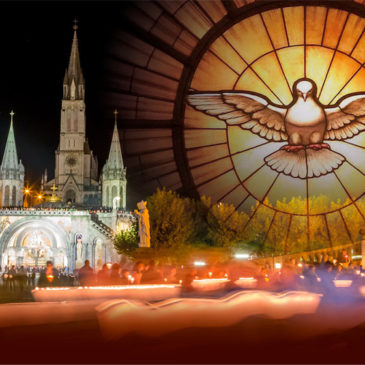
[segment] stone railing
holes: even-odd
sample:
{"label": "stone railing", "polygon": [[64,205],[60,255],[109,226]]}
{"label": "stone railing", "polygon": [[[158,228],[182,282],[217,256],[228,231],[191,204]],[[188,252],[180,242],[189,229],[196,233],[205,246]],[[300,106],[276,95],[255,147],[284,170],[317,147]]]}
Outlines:
{"label": "stone railing", "polygon": [[89,215],[89,211],[85,210],[61,210],[63,209],[55,210],[57,209],[52,210],[24,209],[0,209],[0,216],[10,216],[8,215],[17,216],[32,215],[39,216],[48,215],[46,216],[59,215],[65,216],[78,215],[82,216],[85,215]]}
{"label": "stone railing", "polygon": [[94,223],[98,225],[102,228],[107,232],[111,234],[114,234],[114,230],[112,229],[101,221],[96,213],[91,213],[91,219]]}

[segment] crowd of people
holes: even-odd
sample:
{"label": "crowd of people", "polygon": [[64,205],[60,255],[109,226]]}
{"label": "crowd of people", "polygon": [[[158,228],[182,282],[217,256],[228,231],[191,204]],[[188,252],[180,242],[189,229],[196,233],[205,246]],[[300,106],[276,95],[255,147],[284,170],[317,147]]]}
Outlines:
{"label": "crowd of people", "polygon": [[235,261],[224,264],[209,265],[202,267],[196,267],[192,265],[158,265],[152,260],[144,262],[128,263],[123,266],[118,263],[104,264],[100,270],[94,270],[87,259],[82,267],[71,272],[66,268],[55,268],[50,260],[45,267],[29,267],[19,266],[5,267],[2,276],[3,286],[10,290],[17,290],[32,289],[37,286],[41,287],[50,286],[94,286],[117,285],[164,284],[181,284],[185,289],[192,288],[193,280],[223,278],[227,279],[227,288],[235,288],[235,283],[241,278],[255,278],[257,289],[272,290],[308,290],[314,292],[329,293],[335,286],[336,281],[347,281],[353,283],[358,283],[365,279],[365,275],[359,267],[350,262],[339,263],[325,255],[319,263],[298,262],[293,259],[277,266],[259,265],[252,262],[239,262]]}
{"label": "crowd of people", "polygon": [[[52,284],[51,277],[45,281],[47,268],[51,265],[53,270],[53,266],[50,262],[46,267],[39,266],[29,267],[12,265],[4,267],[3,271],[0,265],[1,277],[3,288],[12,291],[18,291],[34,289],[39,283],[46,287],[48,283]],[[73,286],[75,278],[73,274],[70,274],[68,268],[65,267],[58,270],[54,269],[54,277],[59,285]]]}
{"label": "crowd of people", "polygon": [[331,260],[325,255],[321,262],[315,263],[298,262],[294,260],[285,263],[278,269],[261,266],[257,275],[258,285],[259,288],[267,288],[273,290],[305,290],[327,294],[331,292],[337,287],[350,286],[354,287],[358,284],[363,284],[365,274],[362,271],[361,267],[351,262],[344,262],[340,263],[335,260]]}

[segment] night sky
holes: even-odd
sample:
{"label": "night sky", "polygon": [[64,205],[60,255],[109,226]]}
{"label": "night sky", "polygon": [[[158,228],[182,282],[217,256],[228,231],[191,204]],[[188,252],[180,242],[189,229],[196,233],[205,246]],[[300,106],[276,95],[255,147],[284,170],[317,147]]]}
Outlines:
{"label": "night sky", "polygon": [[0,64],[0,157],[2,158],[10,121],[9,112],[14,109],[14,127],[18,153],[25,166],[27,183],[39,185],[42,171],[48,168],[48,180],[54,176],[54,153],[59,143],[60,114],[62,94],[62,86],[65,69],[68,65],[73,33],[73,19],[77,18],[79,22],[78,34],[80,57],[86,85],[86,119],[87,135],[91,148],[99,159],[99,169],[103,166],[108,155],[115,115],[106,112],[103,106],[103,76],[106,53],[115,22],[119,13],[123,11],[123,2],[10,2],[1,4],[0,46],[1,51]]}

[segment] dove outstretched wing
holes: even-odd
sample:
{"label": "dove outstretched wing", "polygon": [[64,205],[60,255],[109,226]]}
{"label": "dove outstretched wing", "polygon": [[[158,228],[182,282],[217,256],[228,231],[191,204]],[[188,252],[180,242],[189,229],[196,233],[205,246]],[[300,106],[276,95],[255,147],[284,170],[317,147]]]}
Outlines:
{"label": "dove outstretched wing", "polygon": [[194,93],[187,96],[187,102],[197,110],[204,112],[206,114],[214,116],[230,125],[239,125],[244,129],[249,130],[253,133],[270,141],[282,142],[288,140],[288,136],[285,129],[284,120],[286,114],[287,108],[273,105],[265,98],[254,94],[246,93],[219,92],[217,93]]}
{"label": "dove outstretched wing", "polygon": [[327,118],[327,128],[323,139],[330,140],[342,140],[350,138],[360,133],[365,130],[365,94],[347,95],[337,106],[324,108]]}

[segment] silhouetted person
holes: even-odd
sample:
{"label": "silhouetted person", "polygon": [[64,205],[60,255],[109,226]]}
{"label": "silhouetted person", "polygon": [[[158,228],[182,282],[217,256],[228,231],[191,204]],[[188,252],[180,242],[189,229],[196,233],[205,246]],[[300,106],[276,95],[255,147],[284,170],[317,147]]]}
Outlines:
{"label": "silhouetted person", "polygon": [[141,283],[141,279],[145,268],[143,263],[140,261],[138,261],[135,265],[133,271],[134,284],[139,284]]}
{"label": "silhouetted person", "polygon": [[38,286],[42,287],[51,286],[56,286],[58,283],[58,273],[57,269],[53,267],[53,265],[52,261],[47,261],[47,265],[45,269],[40,274],[39,280],[38,282]]}
{"label": "silhouetted person", "polygon": [[90,264],[89,260],[85,260],[85,262],[84,266],[80,268],[78,275],[79,281],[82,286],[88,285],[92,285],[94,282],[94,274],[93,270],[90,266]]}
{"label": "silhouetted person", "polygon": [[25,266],[21,266],[16,275],[16,276],[18,283],[20,292],[21,291],[23,291],[27,281],[27,273],[24,267]]}
{"label": "silhouetted person", "polygon": [[148,266],[147,270],[143,272],[141,280],[141,284],[158,284],[163,282],[163,279],[161,274],[156,270],[155,266],[155,262],[152,260],[151,260],[148,265]]}
{"label": "silhouetted person", "polygon": [[8,272],[8,287],[10,290],[14,290],[15,286],[15,282],[16,272],[15,267],[16,266],[12,265]]}
{"label": "silhouetted person", "polygon": [[98,285],[108,285],[110,276],[110,273],[108,268],[106,264],[105,263],[102,267],[102,269],[98,271],[97,276],[97,281]]}
{"label": "silhouetted person", "polygon": [[130,284],[130,279],[129,281],[130,274],[129,270],[125,269],[124,270],[123,268],[122,273],[120,280],[120,284],[122,285],[126,285]]}
{"label": "silhouetted person", "polygon": [[116,263],[114,263],[111,268],[110,277],[109,281],[110,285],[120,285],[121,283],[120,271],[121,269],[120,265]]}

